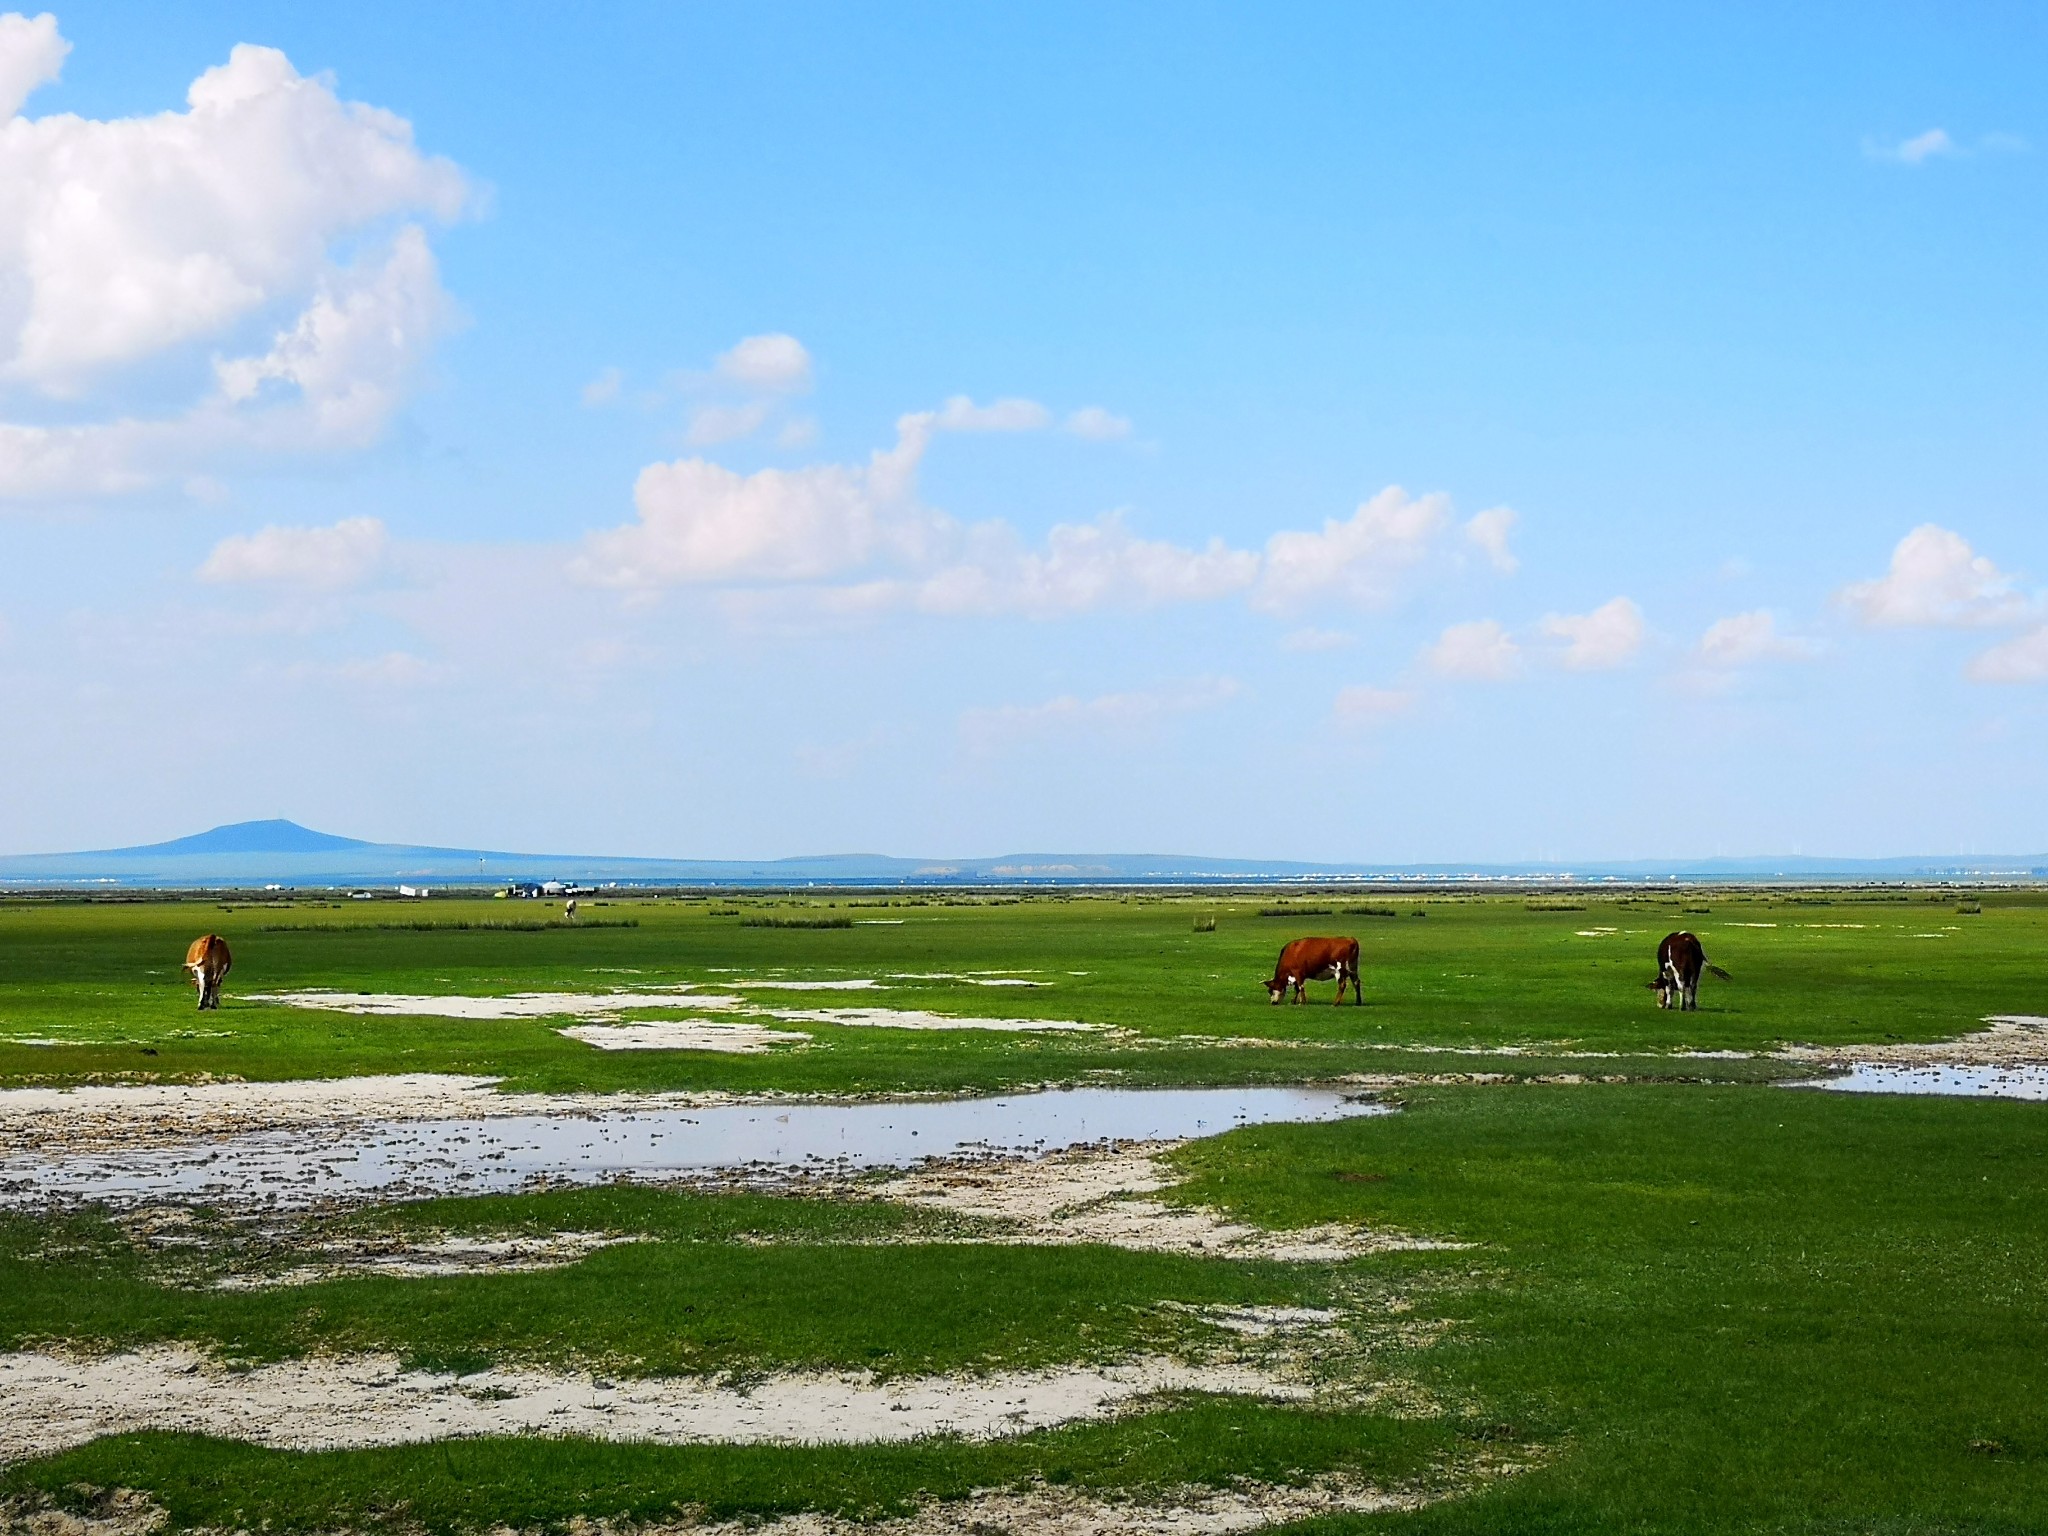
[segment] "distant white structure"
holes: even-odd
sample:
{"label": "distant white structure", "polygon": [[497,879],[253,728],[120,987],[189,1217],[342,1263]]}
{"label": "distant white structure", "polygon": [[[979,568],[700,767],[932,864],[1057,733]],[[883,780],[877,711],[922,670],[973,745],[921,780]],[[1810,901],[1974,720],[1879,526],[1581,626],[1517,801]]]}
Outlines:
{"label": "distant white structure", "polygon": [[400,884],[397,888],[398,895],[404,898],[415,898],[424,899],[430,895],[430,888]]}

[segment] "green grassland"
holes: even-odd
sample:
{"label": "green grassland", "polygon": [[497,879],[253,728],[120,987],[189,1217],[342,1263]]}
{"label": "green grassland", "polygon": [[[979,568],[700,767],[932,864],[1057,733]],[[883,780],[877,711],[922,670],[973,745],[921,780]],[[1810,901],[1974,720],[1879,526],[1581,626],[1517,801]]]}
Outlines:
{"label": "green grassland", "polygon": [[[1456,1491],[1415,1512],[1325,1519],[1303,1529],[1453,1532],[2012,1532],[2048,1530],[2048,1104],[1821,1094],[1774,1085],[1786,1064],[1672,1053],[1957,1036],[1993,1013],[2048,1014],[2048,906],[2023,894],[1922,892],[1465,899],[1309,898],[1294,905],[1392,907],[1398,914],[1256,915],[1276,898],[1083,898],[998,902],[618,901],[585,914],[634,926],[536,929],[372,926],[529,920],[535,909],[501,902],[271,907],[169,902],[0,904],[0,1037],[62,1039],[65,1045],[0,1044],[0,1079],[13,1084],[441,1069],[492,1073],[519,1087],[899,1092],[1037,1082],[1309,1081],[1386,1070],[1583,1079],[1403,1086],[1400,1115],[1242,1130],[1183,1149],[1176,1197],[1276,1229],[1345,1221],[1470,1245],[1295,1266],[1081,1248],[988,1246],[947,1220],[877,1201],[614,1188],[373,1207],[327,1223],[326,1233],[607,1231],[643,1237],[554,1271],[424,1278],[352,1275],[279,1290],[208,1290],[211,1273],[266,1262],[262,1233],[220,1218],[211,1245],[167,1253],[97,1212],[0,1219],[0,1348],[183,1340],[246,1361],[327,1350],[386,1349],[425,1365],[547,1360],[621,1372],[748,1372],[791,1366],[964,1371],[1216,1347],[1191,1306],[1258,1303],[1345,1308],[1345,1336],[1326,1350],[1330,1379],[1403,1390],[1333,1408],[1185,1397],[1130,1418],[995,1442],[823,1448],[669,1447],[510,1439],[304,1455],[171,1434],[122,1435],[0,1473],[0,1498],[89,1508],[98,1488],[143,1488],[183,1527],[463,1531],[560,1528],[575,1518],[759,1517],[808,1508],[870,1518],[981,1488],[1046,1484],[1127,1491],[1345,1472],[1386,1485]],[[477,994],[774,976],[1010,970],[1043,989],[889,979],[887,991],[804,998],[1114,1024],[1116,1036],[1020,1037],[817,1028],[814,1045],[753,1057],[592,1051],[539,1022],[366,1019],[256,1005],[236,993],[287,987]],[[1268,1008],[1260,985],[1283,938],[1303,932],[1356,932],[1366,949],[1367,1007]],[[1657,937],[1689,926],[1735,980],[1707,982],[1698,1014],[1660,1013],[1644,984]],[[225,1009],[201,1016],[176,969],[186,939],[208,928],[227,934],[238,956]],[[901,926],[745,928],[744,916],[903,918]],[[1495,1456],[1533,1463],[1516,1477],[1473,1479],[1470,1469]]]}
{"label": "green grassland", "polygon": [[[1386,1070],[1444,1070],[1445,1061],[1402,1051],[1410,1046],[1665,1055],[1675,1050],[1768,1050],[1782,1043],[1942,1038],[1969,1030],[1987,1013],[2048,1013],[2048,974],[2035,960],[2048,936],[2048,905],[2021,893],[1964,901],[1941,891],[1888,899],[1720,893],[1683,900],[1372,899],[1295,902],[1296,908],[1363,907],[1395,917],[1319,911],[1260,917],[1275,901],[1149,897],[980,900],[619,901],[586,907],[591,927],[484,927],[542,917],[530,903],[441,900],[429,903],[0,902],[0,1084],[303,1077],[428,1070],[501,1075],[508,1089],[690,1089],[875,1093],[990,1088],[1091,1077],[1136,1083],[1290,1081]],[[246,994],[288,988],[478,995],[684,982],[719,987],[779,975],[884,979],[885,990],[856,995],[752,993],[759,1003],[873,1003],[978,1016],[1048,1017],[1115,1026],[1117,1036],[920,1033],[805,1024],[814,1044],[746,1058],[691,1052],[603,1052],[560,1036],[549,1022],[369,1017],[250,1003]],[[1357,933],[1365,949],[1366,1007],[1267,1007],[1262,985],[1285,938],[1315,931]],[[1678,925],[1698,931],[1734,983],[1708,982],[1699,1013],[1659,1012],[1647,987],[1657,939]],[[223,1009],[200,1015],[179,965],[188,939],[210,929],[228,937],[236,958]],[[1042,984],[1028,989],[888,977],[896,973],[1008,970]],[[843,930],[748,927],[746,918],[809,912],[870,920]],[[1754,1069],[1689,1059],[1684,1075],[1754,1075]],[[1531,1071],[1513,1057],[1490,1056],[1485,1070]],[[1675,1070],[1629,1060],[1611,1071]]]}

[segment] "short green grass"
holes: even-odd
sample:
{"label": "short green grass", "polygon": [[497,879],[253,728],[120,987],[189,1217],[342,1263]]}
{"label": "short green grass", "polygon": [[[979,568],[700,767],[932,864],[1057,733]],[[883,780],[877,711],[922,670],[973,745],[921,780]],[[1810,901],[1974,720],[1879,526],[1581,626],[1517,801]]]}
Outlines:
{"label": "short green grass", "polygon": [[[189,1340],[242,1358],[373,1347],[448,1366],[528,1358],[651,1371],[834,1365],[905,1371],[1054,1362],[1214,1342],[1174,1303],[1335,1302],[1356,1309],[1356,1359],[1441,1405],[1436,1418],[1201,1400],[1010,1442],[823,1449],[619,1446],[515,1439],[303,1456],[172,1435],[121,1436],[0,1474],[0,1497],[83,1501],[91,1487],[142,1487],[184,1525],[286,1530],[560,1528],[576,1517],[757,1516],[808,1508],[869,1517],[983,1487],[1051,1482],[1127,1490],[1344,1471],[1390,1484],[1456,1484],[1481,1456],[1533,1456],[1534,1467],[1405,1515],[1320,1521],[1315,1528],[1487,1532],[2015,1532],[2048,1529],[2048,1105],[1792,1092],[1760,1081],[1792,1067],[1673,1053],[1956,1036],[1992,1013],[2048,1014],[2048,905],[2021,892],[1696,892],[1485,899],[1315,896],[1294,904],[1396,911],[1257,917],[1274,898],[933,900],[619,901],[586,914],[632,928],[372,927],[385,913],[309,905],[0,903],[0,1083],[293,1076],[432,1069],[486,1072],[519,1087],[896,1092],[1036,1083],[1306,1081],[1388,1069],[1588,1080],[1406,1087],[1400,1116],[1242,1131],[1186,1149],[1180,1195],[1271,1226],[1350,1221],[1460,1239],[1472,1247],[1293,1268],[1098,1250],[976,1247],[930,1218],[880,1204],[608,1188],[375,1209],[334,1220],[329,1232],[609,1230],[650,1236],[547,1273],[408,1280],[356,1276],[283,1291],[216,1293],[97,1214],[0,1222],[0,1333],[6,1343]],[[891,988],[842,1000],[1102,1022],[1121,1033],[1080,1037],[912,1034],[819,1027],[813,1046],[756,1057],[591,1051],[541,1023],[374,1019],[256,1006],[246,992],[281,987],[482,994],[684,980],[723,985],[783,975],[876,977]],[[1284,937],[1355,931],[1366,947],[1367,1008],[1268,1008],[1260,983]],[[1660,1013],[1645,986],[1657,937],[1686,926],[1735,980],[1707,983],[1698,1014]],[[206,928],[227,933],[238,955],[225,1010],[200,1016],[175,968],[185,941]],[[1008,969],[1048,985],[994,989],[891,973]],[[877,916],[902,926],[747,929],[743,917]],[[447,901],[428,916],[448,925],[522,919],[533,909]]]}
{"label": "short green grass", "polygon": [[1394,1223],[1478,1242],[1461,1260],[1407,1260],[1439,1280],[1418,1312],[1448,1327],[1442,1342],[1405,1362],[1449,1402],[1493,1415],[1551,1449],[1546,1466],[1485,1493],[1385,1524],[1427,1532],[2038,1531],[2048,1526],[2048,1108],[2038,1104],[1864,1096],[1752,1087],[1537,1087],[1416,1091],[1401,1117],[1245,1131],[1186,1149],[1184,1195],[1278,1226],[1335,1220]]}

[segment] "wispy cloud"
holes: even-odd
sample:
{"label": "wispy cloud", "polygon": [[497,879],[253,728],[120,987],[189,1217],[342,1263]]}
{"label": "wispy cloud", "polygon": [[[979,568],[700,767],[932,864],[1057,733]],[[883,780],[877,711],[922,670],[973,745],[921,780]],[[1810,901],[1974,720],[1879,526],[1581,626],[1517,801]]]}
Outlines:
{"label": "wispy cloud", "polygon": [[968,710],[960,718],[959,727],[963,744],[975,754],[988,755],[1026,741],[1075,735],[1114,736],[1141,735],[1171,718],[1220,707],[1243,691],[1235,679],[1217,676],[1159,690],[1111,693],[1088,698],[1067,694],[1037,703]]}
{"label": "wispy cloud", "polygon": [[1975,682],[1999,684],[2025,684],[2048,683],[2048,627],[2042,627],[2016,637],[1979,654],[1971,660],[1966,669],[1966,675]]}
{"label": "wispy cloud", "polygon": [[256,583],[297,585],[332,589],[355,585],[370,576],[384,560],[390,545],[384,523],[374,517],[355,517],[324,527],[268,526],[254,533],[233,535],[219,541],[197,572],[201,580],[212,583]]}
{"label": "wispy cloud", "polygon": [[1910,167],[1919,167],[1938,160],[1970,157],[1974,154],[2022,153],[2030,146],[2021,135],[2000,131],[1989,132],[1968,143],[1960,141],[1943,128],[1933,127],[1919,133],[1897,140],[1872,137],[1864,139],[1863,150],[1868,159]]}
{"label": "wispy cloud", "polygon": [[1340,690],[1334,701],[1333,709],[1338,721],[1351,726],[1371,726],[1381,724],[1411,712],[1421,695],[1412,690],[1385,688],[1367,685],[1354,685]]}

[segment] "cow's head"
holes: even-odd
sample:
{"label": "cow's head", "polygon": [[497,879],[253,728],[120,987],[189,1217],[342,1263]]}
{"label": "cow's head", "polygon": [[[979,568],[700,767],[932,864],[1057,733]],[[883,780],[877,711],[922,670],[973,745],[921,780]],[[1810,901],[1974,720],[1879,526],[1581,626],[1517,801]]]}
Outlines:
{"label": "cow's head", "polygon": [[1281,1004],[1287,995],[1288,983],[1277,975],[1265,983],[1269,996],[1269,1003],[1276,1005]]}

